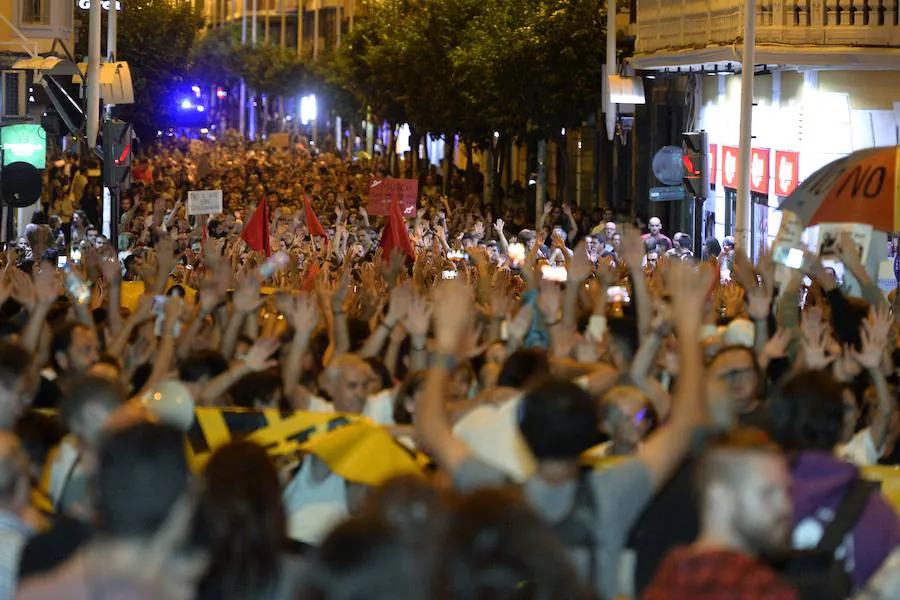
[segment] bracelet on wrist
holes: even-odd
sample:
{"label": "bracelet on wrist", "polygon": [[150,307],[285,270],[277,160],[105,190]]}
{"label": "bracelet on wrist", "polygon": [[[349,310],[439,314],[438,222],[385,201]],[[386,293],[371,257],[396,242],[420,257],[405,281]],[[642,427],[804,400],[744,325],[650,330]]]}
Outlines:
{"label": "bracelet on wrist", "polygon": [[432,357],[431,362],[432,369],[433,368],[443,369],[449,371],[455,371],[459,364],[459,360],[454,355],[448,354],[437,354]]}

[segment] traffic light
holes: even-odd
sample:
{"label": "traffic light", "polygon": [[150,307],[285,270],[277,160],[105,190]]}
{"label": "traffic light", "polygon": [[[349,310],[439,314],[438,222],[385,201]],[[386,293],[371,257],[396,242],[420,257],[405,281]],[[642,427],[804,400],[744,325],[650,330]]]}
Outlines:
{"label": "traffic light", "polygon": [[706,199],[710,185],[708,167],[708,134],[704,131],[686,132],[682,134],[682,142],[684,174],[683,182],[689,194],[699,199]]}
{"label": "traffic light", "polygon": [[103,138],[102,146],[103,150],[103,176],[104,186],[124,190],[130,188],[130,180],[132,160],[132,142],[133,136],[131,124],[120,121],[108,121],[103,124],[102,134]]}

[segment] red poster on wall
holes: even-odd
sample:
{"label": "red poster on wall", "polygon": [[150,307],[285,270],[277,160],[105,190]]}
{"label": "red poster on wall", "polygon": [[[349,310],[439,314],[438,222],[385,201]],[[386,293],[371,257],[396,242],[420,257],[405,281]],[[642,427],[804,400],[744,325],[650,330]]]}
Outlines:
{"label": "red poster on wall", "polygon": [[413,179],[386,179],[380,180],[376,179],[372,181],[370,186],[368,211],[370,215],[386,216],[390,208],[391,198],[397,197],[403,215],[408,218],[416,214],[418,181]]}
{"label": "red poster on wall", "polygon": [[751,148],[751,155],[750,187],[751,191],[761,194],[768,195],[769,191],[769,178],[770,170],[769,166],[770,158],[770,153],[769,149]]}
{"label": "red poster on wall", "polygon": [[709,177],[711,186],[715,187],[717,182],[718,156],[718,144],[710,144],[709,149]]}
{"label": "red poster on wall", "polygon": [[775,151],[775,192],[776,196],[788,196],[795,190],[799,183],[799,152],[779,151]]}
{"label": "red poster on wall", "polygon": [[737,189],[738,185],[739,167],[738,168],[739,148],[730,146],[723,146],[722,153],[722,178],[723,186],[732,189]]}

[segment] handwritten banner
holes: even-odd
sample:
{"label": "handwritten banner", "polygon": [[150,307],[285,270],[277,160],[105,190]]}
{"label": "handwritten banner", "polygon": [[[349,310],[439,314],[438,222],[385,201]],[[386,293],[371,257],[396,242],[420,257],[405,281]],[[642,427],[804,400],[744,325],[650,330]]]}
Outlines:
{"label": "handwritten banner", "polygon": [[386,216],[389,212],[391,200],[397,198],[402,212],[405,217],[410,217],[416,215],[416,206],[418,191],[418,181],[411,179],[386,179],[380,180],[376,179],[370,184],[368,213],[371,215]]}

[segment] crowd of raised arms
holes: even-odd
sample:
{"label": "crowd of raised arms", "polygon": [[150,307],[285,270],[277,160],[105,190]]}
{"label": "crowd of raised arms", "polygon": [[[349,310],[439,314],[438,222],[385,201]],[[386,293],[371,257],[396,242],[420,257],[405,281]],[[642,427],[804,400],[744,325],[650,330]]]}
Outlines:
{"label": "crowd of raised arms", "polygon": [[[665,235],[655,216],[646,231],[601,212],[547,203],[539,224],[527,223],[526,192],[517,184],[485,204],[480,173],[430,168],[420,176],[418,205],[398,222],[399,204],[377,217],[367,211],[371,179],[384,171],[380,159],[356,161],[299,147],[276,150],[232,141],[161,146],[136,161],[131,188],[123,193],[116,248],[101,234],[100,189],[88,166],[71,155],[49,157],[40,210],[0,261],[0,598],[301,600],[840,599],[900,598],[900,523],[877,465],[900,465],[898,402],[898,307],[871,280],[845,237],[840,259],[863,293],[852,298],[813,254],[803,270],[781,272],[765,252],[754,264],[728,240],[706,242],[703,257],[694,257],[689,234]],[[188,190],[223,190],[223,213],[200,217],[187,214]],[[256,423],[240,434],[230,424],[241,417]]]}

